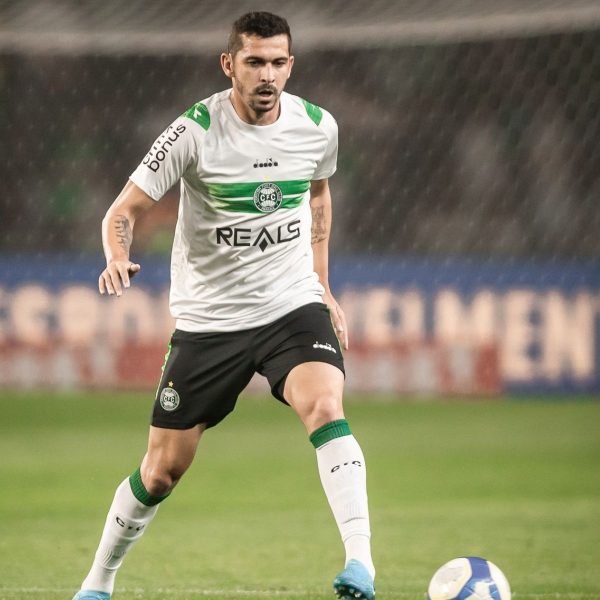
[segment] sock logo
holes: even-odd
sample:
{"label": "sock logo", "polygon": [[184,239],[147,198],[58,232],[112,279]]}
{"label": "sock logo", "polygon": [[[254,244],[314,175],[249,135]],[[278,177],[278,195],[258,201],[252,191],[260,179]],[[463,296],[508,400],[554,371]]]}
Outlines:
{"label": "sock logo", "polygon": [[355,466],[362,467],[362,462],[358,460],[353,460],[355,461],[348,462],[342,463],[344,464],[334,466],[329,472],[333,473],[337,471],[343,466],[353,465]]}
{"label": "sock logo", "polygon": [[129,524],[116,514],[115,520],[118,525],[124,529],[129,530],[136,530],[134,531],[138,532],[142,531],[145,527],[145,523],[137,526],[134,524]]}

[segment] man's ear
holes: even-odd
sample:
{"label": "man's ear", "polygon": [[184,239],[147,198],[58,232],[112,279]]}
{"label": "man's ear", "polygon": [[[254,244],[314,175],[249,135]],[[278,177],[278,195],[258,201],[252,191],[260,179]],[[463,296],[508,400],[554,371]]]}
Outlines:
{"label": "man's ear", "polygon": [[234,77],[233,64],[233,56],[229,53],[222,53],[220,59],[221,66],[226,76],[230,79]]}

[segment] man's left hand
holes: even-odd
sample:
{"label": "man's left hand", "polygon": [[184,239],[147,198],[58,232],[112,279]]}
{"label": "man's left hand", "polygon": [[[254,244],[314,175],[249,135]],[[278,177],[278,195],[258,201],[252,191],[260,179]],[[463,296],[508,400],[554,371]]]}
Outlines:
{"label": "man's left hand", "polygon": [[326,291],[323,296],[323,302],[328,306],[336,334],[344,350],[348,350],[349,346],[348,339],[348,333],[345,315],[342,309],[333,296],[330,291]]}

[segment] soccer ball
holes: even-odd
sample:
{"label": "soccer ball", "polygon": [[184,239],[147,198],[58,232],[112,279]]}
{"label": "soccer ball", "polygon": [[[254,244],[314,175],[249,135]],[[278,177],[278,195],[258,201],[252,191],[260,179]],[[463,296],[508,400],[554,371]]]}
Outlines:
{"label": "soccer ball", "polygon": [[432,577],[428,590],[428,600],[511,600],[511,593],[509,583],[500,569],[491,562],[485,559],[476,557],[462,557],[451,560],[439,568]]}

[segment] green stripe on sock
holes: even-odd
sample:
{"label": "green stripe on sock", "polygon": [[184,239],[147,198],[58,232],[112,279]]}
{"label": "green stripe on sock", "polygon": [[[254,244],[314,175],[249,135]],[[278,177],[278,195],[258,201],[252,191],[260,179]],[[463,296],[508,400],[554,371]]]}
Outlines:
{"label": "green stripe on sock", "polygon": [[336,438],[347,436],[352,434],[347,421],[343,419],[333,421],[322,426],[313,432],[310,436],[310,441],[315,448],[318,448],[328,442]]}
{"label": "green stripe on sock", "polygon": [[162,496],[154,496],[149,493],[142,482],[140,470],[139,467],[129,478],[132,491],[137,500],[147,506],[153,506],[161,502],[169,496],[169,494]]}

